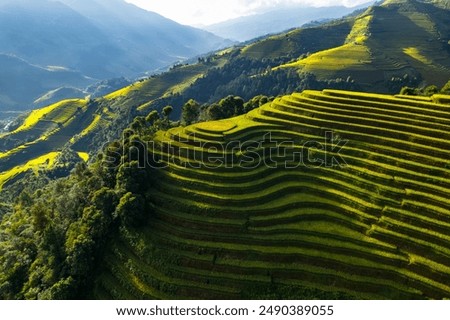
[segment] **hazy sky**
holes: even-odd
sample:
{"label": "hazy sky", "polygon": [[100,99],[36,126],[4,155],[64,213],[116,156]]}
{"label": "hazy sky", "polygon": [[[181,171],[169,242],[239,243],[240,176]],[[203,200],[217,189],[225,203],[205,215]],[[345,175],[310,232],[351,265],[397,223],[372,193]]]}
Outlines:
{"label": "hazy sky", "polygon": [[370,0],[125,0],[148,10],[156,12],[166,17],[183,24],[198,26],[201,25],[207,25],[242,16],[260,12],[268,9],[286,4],[297,3],[315,6],[326,6],[337,5],[356,6],[360,4],[366,3]]}

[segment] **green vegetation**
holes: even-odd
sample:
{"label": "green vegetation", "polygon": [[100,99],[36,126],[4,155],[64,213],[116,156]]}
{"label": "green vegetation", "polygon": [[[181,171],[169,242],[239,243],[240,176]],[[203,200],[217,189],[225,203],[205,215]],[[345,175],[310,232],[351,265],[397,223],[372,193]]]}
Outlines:
{"label": "green vegetation", "polygon": [[446,38],[440,35],[449,35],[448,8],[444,9],[437,5],[429,2],[415,1],[386,1],[380,6],[373,6],[356,18],[351,18],[346,20],[351,29],[346,38],[339,43],[305,57],[301,57],[295,61],[281,66],[285,68],[292,68],[301,73],[312,73],[320,80],[351,77],[360,85],[362,89],[380,92],[394,92],[400,90],[401,85],[417,85],[422,81],[443,85],[448,79],[450,60],[450,52]]}
{"label": "green vegetation", "polygon": [[[281,299],[387,298],[392,299],[450,298],[450,181],[450,82],[446,84],[450,63],[450,51],[441,35],[449,34],[448,10],[427,2],[393,1],[374,7],[359,16],[276,35],[200,58],[196,64],[176,65],[169,71],[143,80],[99,99],[66,100],[33,112],[17,121],[7,133],[0,135],[0,183],[2,198],[0,205],[0,299],[154,298]],[[400,95],[393,96],[355,91],[398,92],[404,87]],[[272,157],[267,157],[276,141],[282,145]],[[325,149],[343,140],[349,140],[342,148]],[[323,166],[333,159],[344,166]],[[225,166],[234,160],[242,165]]]}
{"label": "green vegetation", "polygon": [[[295,288],[313,288],[322,291],[318,296],[329,297],[331,292],[344,292],[358,298],[442,298],[450,296],[448,260],[449,254],[448,238],[449,206],[447,199],[450,172],[446,166],[449,155],[448,134],[440,130],[450,125],[450,114],[447,106],[380,95],[326,90],[322,92],[309,91],[278,99],[241,117],[215,122],[198,124],[158,134],[155,139],[165,146],[170,142],[189,150],[182,154],[156,150],[168,165],[167,169],[157,172],[158,176],[148,194],[154,206],[150,226],[133,229],[131,238],[113,244],[112,254],[108,257],[109,265],[94,292],[110,297],[181,297],[188,292],[198,299],[207,296],[235,298],[244,297],[260,298],[264,296],[290,297],[277,286],[289,284]],[[252,169],[214,167],[212,163],[193,169],[188,164],[197,164],[200,154],[211,152],[210,146],[224,144],[238,138],[241,142],[263,136],[268,124],[273,125],[271,133],[282,141],[323,141],[323,127],[350,141],[342,150],[343,159],[349,164],[345,167],[285,169],[282,165],[287,158],[280,155],[278,169],[270,169],[261,164]],[[126,270],[118,271],[119,265],[127,260],[130,264],[131,274],[127,277],[138,277],[139,283],[154,284],[145,288],[125,284],[117,285],[105,279],[119,279]],[[199,148],[195,138],[184,139],[190,132],[203,133],[196,138],[207,139],[211,143]],[[147,250],[151,250],[153,259],[145,259]],[[256,285],[263,289],[258,292],[249,288]],[[197,284],[190,283],[194,278]]]}
{"label": "green vegetation", "polygon": [[414,99],[421,99],[425,101],[430,101],[431,99],[425,97],[430,97],[434,95],[436,95],[435,99],[439,98],[438,94],[440,93],[443,95],[449,95],[450,93],[450,81],[448,81],[439,91],[439,88],[435,85],[431,85],[424,88],[419,88],[403,87],[399,94],[402,96],[414,96]]}
{"label": "green vegetation", "polygon": [[[144,117],[154,110],[160,113],[165,106],[173,106],[169,120],[181,120],[182,125],[214,119],[221,119],[241,114],[260,106],[259,102],[238,105],[232,111],[227,105],[227,99],[238,97],[247,102],[257,96],[270,98],[309,89],[318,90],[328,88],[344,90],[397,93],[404,87],[423,87],[434,82],[439,88],[447,81],[450,64],[450,47],[443,35],[450,34],[447,8],[439,2],[396,1],[373,7],[363,13],[316,26],[293,30],[198,58],[197,63],[177,65],[167,72],[140,81],[101,98],[82,100],[66,100],[33,112],[23,121],[17,121],[8,133],[0,135],[0,172],[5,172],[51,152],[58,152],[63,149],[96,155],[105,142],[117,139],[124,128],[137,116]],[[436,102],[447,103],[446,98],[435,95]],[[168,128],[170,122],[164,121],[158,128]],[[198,106],[187,106],[191,98]],[[426,94],[436,93],[435,88],[429,88]]]}
{"label": "green vegetation", "polygon": [[[155,132],[159,128],[174,125],[168,119],[173,107],[165,107],[161,117],[152,110],[147,117],[137,117],[124,134],[124,140],[110,143],[89,167],[79,164],[68,178],[58,180],[33,193],[23,193],[2,220],[0,250],[1,298],[103,298],[126,299],[157,298],[277,299],[300,298],[345,299],[350,298],[437,299],[450,298],[450,206],[448,196],[450,189],[449,146],[450,110],[447,106],[424,100],[346,91],[325,90],[299,93],[274,99],[256,97],[246,103],[234,97],[225,98],[232,112],[239,106],[264,104],[243,115],[228,119],[194,124]],[[307,141],[336,145],[342,138],[349,141],[340,148],[306,150],[317,160],[335,156],[346,162],[345,166],[309,166],[297,163]],[[247,151],[233,149],[232,141],[243,143],[260,142],[243,166],[217,166],[217,159],[229,161],[242,159]],[[275,141],[284,142],[283,147],[269,158],[267,152]],[[200,105],[192,100],[187,104],[197,111]],[[333,132],[334,140],[325,135],[325,130]],[[167,165],[159,169],[152,167],[158,163]],[[264,140],[270,131],[271,141]],[[299,165],[286,167],[286,162]]]}
{"label": "green vegetation", "polygon": [[15,167],[7,171],[0,174],[0,192],[5,183],[18,175],[27,171],[31,169],[37,175],[40,168],[50,169],[53,167],[55,159],[60,154],[56,152],[52,152],[41,156],[35,159],[29,161],[25,164],[20,166]]}

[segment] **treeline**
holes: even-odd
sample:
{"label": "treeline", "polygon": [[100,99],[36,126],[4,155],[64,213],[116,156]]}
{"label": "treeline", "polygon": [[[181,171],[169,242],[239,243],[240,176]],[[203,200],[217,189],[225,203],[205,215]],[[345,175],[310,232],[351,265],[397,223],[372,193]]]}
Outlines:
{"label": "treeline", "polygon": [[441,88],[437,88],[439,87],[435,85],[431,85],[426,87],[420,88],[410,87],[406,86],[401,89],[400,94],[404,95],[425,96],[431,96],[435,94],[441,94],[450,95],[450,81],[449,81]]}
{"label": "treeline", "polygon": [[240,97],[246,101],[260,95],[272,96],[276,96],[298,92],[308,89],[321,90],[326,88],[358,91],[362,89],[351,77],[323,80],[318,80],[315,75],[307,73],[300,73],[293,68],[273,68],[292,60],[292,56],[287,56],[278,58],[257,60],[240,56],[238,50],[230,57],[228,62],[222,68],[212,68],[202,77],[198,79],[188,88],[180,94],[176,94],[157,101],[153,104],[153,107],[160,110],[166,105],[172,105],[174,108],[173,118],[179,118],[181,108],[188,100],[193,99],[202,104],[213,104],[214,102],[231,95]]}

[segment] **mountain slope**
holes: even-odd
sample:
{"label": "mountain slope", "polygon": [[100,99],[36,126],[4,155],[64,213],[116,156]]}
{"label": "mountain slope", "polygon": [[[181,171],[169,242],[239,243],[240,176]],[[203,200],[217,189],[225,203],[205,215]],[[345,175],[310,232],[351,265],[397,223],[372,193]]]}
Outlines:
{"label": "mountain slope", "polygon": [[443,85],[448,79],[450,72],[450,28],[450,17],[448,9],[444,9],[429,3],[409,0],[387,1],[382,5],[372,7],[352,23],[352,30],[341,45],[318,52],[308,57],[282,66],[296,68],[301,72],[311,72],[320,78],[343,77],[351,76],[356,81],[378,91],[391,79],[406,77],[417,78],[429,84]]}
{"label": "mountain slope", "polygon": [[[448,199],[450,188],[449,96],[437,95],[430,97],[393,96],[333,90],[307,91],[278,98],[242,116],[218,121],[205,122],[151,134],[154,128],[143,126],[125,130],[122,138],[109,144],[90,166],[77,165],[68,178],[49,183],[34,194],[24,192],[1,221],[0,261],[1,297],[7,299],[289,299],[445,299],[450,297],[450,206]],[[40,170],[58,163],[61,152],[47,152],[8,172],[13,175],[27,169]],[[65,101],[42,112],[52,121],[68,119],[61,106],[83,113],[92,101]],[[36,114],[15,130],[23,133],[43,118]],[[142,83],[109,95],[110,99],[126,93],[135,94]],[[85,153],[76,153],[71,157],[86,158]],[[97,124],[96,116],[88,128]]]}
{"label": "mountain slope", "polygon": [[78,72],[62,68],[48,67],[45,68],[34,65],[18,57],[10,55],[0,54],[0,67],[2,71],[0,78],[0,108],[2,111],[13,110],[25,110],[29,108],[34,99],[38,98],[44,93],[60,86],[67,86],[84,87],[94,82],[94,79],[84,76]]}
{"label": "mountain slope", "polygon": [[242,41],[246,41],[269,34],[275,34],[293,28],[299,27],[304,24],[313,20],[334,19],[339,18],[359,9],[368,7],[369,3],[358,7],[350,8],[342,6],[328,7],[309,7],[294,5],[280,8],[263,13],[239,18],[204,27],[204,29],[212,32],[222,37]]}
{"label": "mountain slope", "polygon": [[[313,290],[323,298],[345,294],[361,299],[441,299],[450,297],[450,204],[447,199],[450,189],[450,114],[448,105],[438,104],[440,96],[428,100],[340,91],[326,90],[305,92],[282,97],[243,116],[220,121],[203,123],[158,133],[148,164],[150,186],[145,192],[147,208],[143,215],[149,225],[131,228],[116,235],[102,263],[102,271],[97,280],[95,296],[104,299],[155,298],[170,299],[191,298],[228,299],[251,298],[300,299]],[[143,154],[131,157],[139,160]]]}
{"label": "mountain slope", "polygon": [[[160,68],[164,68],[173,63],[203,53],[219,49],[230,42],[202,30],[180,25],[154,13],[146,11],[120,0],[106,1],[77,0],[64,2],[43,0],[25,1],[1,0],[0,5],[0,53],[15,56],[41,68],[56,66],[71,70],[96,79],[116,78],[121,76],[134,77]],[[63,86],[72,86],[82,90],[94,81],[85,82],[82,84],[63,78],[48,88],[49,79],[44,75],[31,79],[26,71],[16,70],[14,76],[20,86],[30,86],[30,92],[24,91],[19,98],[15,94],[13,88],[0,86],[0,95],[5,97],[1,108],[15,108],[20,105],[22,109],[31,107],[33,101],[47,92]],[[1,81],[7,83],[9,74],[1,75]]]}
{"label": "mountain slope", "polygon": [[[9,132],[0,135],[0,174],[4,177],[0,179],[0,188],[14,177],[25,173],[28,168],[24,165],[35,159],[41,159],[50,152],[58,152],[64,148],[71,148],[73,151],[94,156],[99,152],[105,143],[114,139],[118,139],[121,132],[129,123],[137,113],[136,107],[147,109],[149,105],[158,104],[164,97],[173,95],[187,87],[198,78],[202,76],[209,68],[219,67],[225,62],[219,59],[206,65],[201,64],[179,67],[170,72],[135,83],[105,96],[94,99],[67,99],[33,111],[20,120]],[[15,170],[16,167],[27,168],[23,170]]]}
{"label": "mountain slope", "polygon": [[146,11],[122,0],[96,0],[92,1],[86,0],[62,0],[65,4],[89,19],[99,29],[109,36],[114,44],[125,49],[127,54],[123,63],[130,71],[120,73],[126,76],[167,66],[177,61],[222,48],[227,44],[231,43],[206,31],[179,24],[153,12]]}
{"label": "mountain slope", "polygon": [[121,0],[109,1],[93,1],[81,0],[61,2],[40,0],[31,2],[13,1],[1,5],[1,15],[0,50],[16,55],[38,65],[58,65],[80,71],[92,77],[99,78],[134,75],[166,66],[178,60],[216,49],[224,43],[221,39],[204,31],[180,25],[163,17],[136,7]]}
{"label": "mountain slope", "polygon": [[[42,155],[40,144],[46,144],[45,150],[56,151],[64,146],[70,146],[77,152],[90,152],[93,156],[106,141],[117,138],[117,134],[130,123],[134,115],[146,115],[153,110],[161,111],[166,105],[173,105],[172,119],[179,120],[182,106],[190,99],[196,99],[200,104],[216,102],[228,95],[239,95],[246,101],[259,94],[272,96],[310,89],[332,88],[396,93],[405,85],[425,83],[437,83],[449,80],[449,74],[443,71],[450,67],[444,43],[437,40],[428,41],[420,26],[435,25],[440,34],[449,34],[444,23],[447,18],[446,12],[428,4],[412,2],[414,7],[407,8],[402,5],[389,4],[372,8],[358,18],[343,19],[321,26],[294,30],[284,34],[269,37],[247,45],[231,48],[199,59],[197,63],[176,66],[168,72],[144,80],[108,96],[92,99],[86,121],[68,131],[53,131],[55,124],[43,118],[35,129],[24,132],[4,134],[0,138],[0,151],[9,156],[2,159],[1,170],[6,171]],[[397,31],[397,25],[389,17],[399,18],[402,13],[411,17],[409,26],[414,30],[414,35],[405,36]],[[17,149],[21,144],[26,151],[35,140],[40,142],[26,153],[20,153]],[[86,129],[99,116],[103,124]],[[45,137],[50,133],[57,143],[49,145]],[[411,20],[416,17],[425,17],[421,12],[426,9],[428,13],[425,19]],[[427,51],[424,42],[434,48],[434,52]],[[424,61],[431,60],[432,64],[419,62],[414,56]],[[429,39],[437,33],[430,28]],[[82,116],[82,112],[74,115],[75,119]],[[302,74],[306,70],[316,75]],[[75,137],[81,134],[83,138],[78,141]],[[385,39],[387,31],[392,39]],[[327,58],[336,63],[327,64]],[[296,61],[299,56],[307,57]],[[349,64],[342,69],[341,64]],[[374,50],[381,50],[384,43],[383,52]]]}
{"label": "mountain slope", "polygon": [[[15,206],[0,203],[0,214],[6,213],[0,227],[0,295],[4,298],[112,299],[170,298],[263,299],[330,299],[334,298],[441,299],[450,297],[450,207],[448,196],[450,189],[450,97],[438,94],[431,97],[395,96],[335,90],[314,91],[307,88],[359,86],[350,79],[317,80],[313,75],[299,73],[300,65],[284,66],[300,57],[310,60],[311,71],[320,76],[318,57],[331,58],[327,50],[346,63],[349,77],[359,78],[358,69],[367,77],[366,57],[372,35],[374,13],[314,27],[296,30],[199,58],[196,64],[175,66],[168,72],[138,82],[100,98],[66,100],[32,112],[11,127],[11,132],[0,135],[0,186],[3,200],[14,198]],[[154,110],[164,110],[160,123],[170,126],[168,105],[173,105],[172,120],[179,119],[182,105],[191,98],[210,103],[231,93],[246,97],[261,93],[273,96],[297,90],[302,92],[279,97],[240,117],[154,132]],[[372,9],[378,20],[405,13],[417,27],[403,56],[395,42],[386,41],[385,53],[398,59],[427,60],[445,59],[445,47],[434,53],[423,51],[423,32],[434,34],[429,22],[447,18],[419,2],[396,2]],[[430,82],[434,64],[423,63],[422,77]],[[323,71],[341,77],[344,71],[329,63]],[[382,82],[375,90],[393,90],[389,81]],[[64,176],[72,169],[70,177],[49,183],[51,177]],[[393,22],[382,26],[397,36]],[[74,163],[89,159],[93,162],[88,166]],[[31,190],[17,197],[18,192],[30,186]],[[388,59],[383,73],[392,71]],[[36,185],[45,187],[32,194]],[[408,70],[400,66],[398,76]],[[425,17],[418,9],[428,8]],[[369,91],[369,83],[361,83]]]}
{"label": "mountain slope", "polygon": [[73,87],[61,87],[54,90],[51,90],[44,95],[40,97],[33,102],[33,106],[36,108],[41,108],[55,103],[59,101],[63,100],[67,97],[76,98],[84,98],[88,95],[87,92],[81,90]]}

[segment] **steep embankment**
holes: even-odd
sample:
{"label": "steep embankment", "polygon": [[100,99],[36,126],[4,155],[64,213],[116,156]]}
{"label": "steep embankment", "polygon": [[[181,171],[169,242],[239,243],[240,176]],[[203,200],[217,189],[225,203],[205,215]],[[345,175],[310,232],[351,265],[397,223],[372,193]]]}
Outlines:
{"label": "steep embankment", "polygon": [[[95,294],[97,298],[265,298],[340,297],[409,299],[450,297],[450,204],[448,198],[450,190],[450,107],[437,102],[449,102],[447,95],[427,99],[326,90],[298,93],[280,98],[243,116],[221,121],[203,123],[158,133],[152,157],[166,167],[155,171],[155,185],[148,195],[153,213],[148,215],[149,225],[132,230],[113,241],[105,256],[102,273],[97,280]],[[334,132],[332,137],[325,132]]]}

